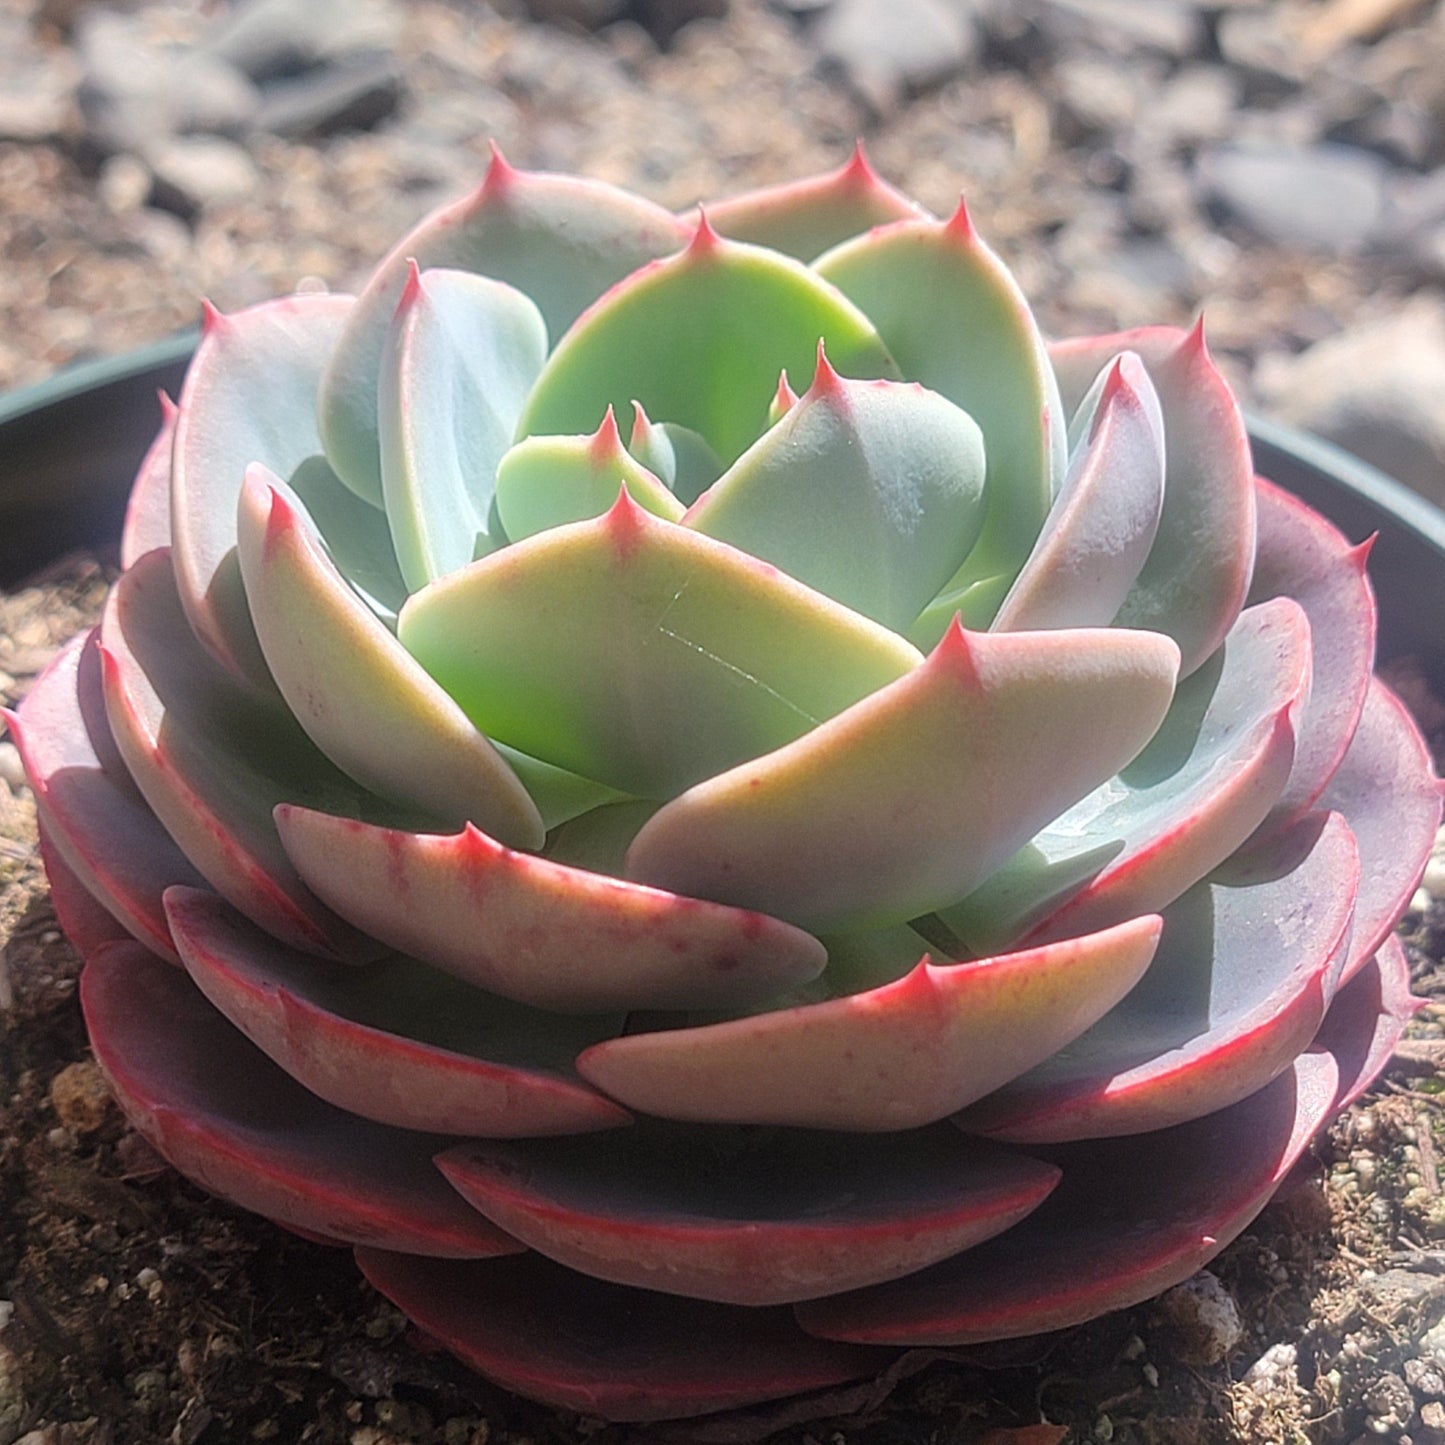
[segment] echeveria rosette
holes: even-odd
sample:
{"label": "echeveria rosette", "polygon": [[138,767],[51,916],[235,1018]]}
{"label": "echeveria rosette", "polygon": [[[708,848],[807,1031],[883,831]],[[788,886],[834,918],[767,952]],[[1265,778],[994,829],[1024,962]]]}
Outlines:
{"label": "echeveria rosette", "polygon": [[1362,548],[1254,473],[1239,412],[1198,331],[1148,330],[1045,347],[1017,288],[963,210],[940,222],[874,177],[860,157],[837,173],[729,200],[683,218],[600,183],[492,167],[479,191],[420,224],[357,297],[300,295],[209,320],[187,381],[136,481],[120,578],[97,631],[65,648],[11,720],[34,786],[57,912],[87,961],[81,991],[95,1052],[132,1121],[191,1178],[296,1230],[354,1247],[374,1284],[481,1373],[537,1398],[623,1420],[694,1414],[826,1386],[880,1368],[890,1346],[971,1342],[1051,1330],[1142,1299],[1188,1275],[1246,1226],[1327,1119],[1369,1084],[1413,1010],[1403,952],[1391,935],[1440,821],[1440,793],[1410,719],[1371,674],[1375,619]]}

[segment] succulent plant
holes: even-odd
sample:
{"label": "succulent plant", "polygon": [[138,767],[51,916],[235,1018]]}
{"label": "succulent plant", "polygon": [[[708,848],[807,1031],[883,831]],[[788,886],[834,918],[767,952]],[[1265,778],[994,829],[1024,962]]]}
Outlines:
{"label": "succulent plant", "polygon": [[81,995],[95,1054],[131,1121],[189,1178],[300,1233],[353,1246],[370,1281],[466,1363],[520,1393],[620,1420],[687,1415],[808,1391],[873,1372],[901,1345],[977,1342],[1053,1330],[1145,1298],[1192,1273],[1249,1223],[1328,1118],[1368,1086],[1414,1007],[1393,932],[1440,821],[1440,795],[1418,732],[1372,671],[1375,614],[1361,546],[1253,472],[1244,424],[1199,330],[1157,328],[1045,346],[1019,290],[964,210],[938,221],[872,174],[861,154],[836,173],[736,197],[683,217],[601,183],[492,166],[478,191],[419,224],[355,297],[306,293],[207,320],[188,378],[136,480],[117,581],[98,629],[64,649],[10,720],[33,784],[57,913],[86,960]]}

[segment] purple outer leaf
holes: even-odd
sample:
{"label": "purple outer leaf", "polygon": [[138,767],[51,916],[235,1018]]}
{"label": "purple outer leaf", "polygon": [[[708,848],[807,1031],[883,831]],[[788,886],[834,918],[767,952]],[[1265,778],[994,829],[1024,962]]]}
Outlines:
{"label": "purple outer leaf", "polygon": [[116,743],[133,778],[163,826],[203,877],[246,915],[286,942],[322,956],[375,957],[380,949],[333,915],[305,888],[283,852],[270,817],[270,807],[288,796],[328,802],[346,811],[363,811],[369,802],[356,784],[334,769],[281,708],[241,689],[201,648],[185,622],[166,550],[150,551],[118,580],[108,600],[101,628],[101,657],[106,710]]}
{"label": "purple outer leaf", "polygon": [[1242,862],[1236,859],[1164,911],[1164,931],[1155,960],[1141,983],[1098,1024],[1031,1071],[981,1102],[958,1120],[968,1131],[1017,1142],[1035,1143],[1137,1133],[1176,1125],[1235,1103],[1270,1082],[1309,1043],[1318,1028],[1348,945],[1360,860],[1349,828],[1338,814],[1308,817]]}
{"label": "purple outer leaf", "polygon": [[817,931],[903,921],[946,905],[988,876],[1043,825],[1128,764],[1146,744],[1170,705],[1178,651],[1166,637],[1113,629],[997,634],[967,633],[956,622],[922,665],[784,747],[702,782],[667,804],[642,828],[627,855],[628,876],[691,895],[715,898],[789,918]]}
{"label": "purple outer leaf", "polygon": [[630,1121],[631,1115],[582,1084],[571,1064],[579,1049],[621,1030],[623,1016],[581,1019],[529,1010],[470,987],[413,960],[396,956],[361,969],[339,967],[291,950],[251,924],[210,891],[176,888],[166,892],[167,912],[184,965],[199,989],[230,1022],[297,1081],[338,1108],[399,1128],[505,1138],[611,1129]]}
{"label": "purple outer leaf", "polygon": [[978,1099],[1054,1052],[1094,1023],[1135,985],[1153,958],[1161,922],[1152,915],[1091,936],[994,959],[934,966],[926,957],[906,977],[859,994],[700,1027],[632,1034],[594,1045],[576,1061],[583,1077],[632,1108],[663,1118],[708,1122],[759,1123],[866,1132],[906,1129],[937,1121]]}
{"label": "purple outer leaf", "polygon": [[132,1125],[187,1177],[225,1198],[294,1228],[340,1240],[453,1258],[469,1258],[519,1252],[520,1246],[463,1203],[434,1170],[430,1156],[453,1141],[366,1122],[317,1099],[270,1062],[212,1008],[185,975],[132,942],[105,948],[86,964],[81,983],[81,1001],[96,1058]]}
{"label": "purple outer leaf", "polygon": [[673,253],[685,243],[687,232],[669,212],[641,198],[595,180],[514,170],[494,149],[492,164],[479,190],[431,214],[395,246],[377,268],[361,295],[322,381],[318,403],[321,430],[332,467],[355,492],[380,506],[382,495],[376,408],[382,349],[412,261],[424,268],[445,267],[475,272],[509,284],[530,297],[542,312],[550,337],[560,338],[579,314],[607,288],[650,260]]}
{"label": "purple outer leaf", "polygon": [[1383,683],[1373,679],[1357,731],[1344,758],[1319,800],[1319,807],[1339,810],[1350,824],[1360,848],[1361,870],[1353,940],[1339,982],[1345,984],[1382,948],[1408,902],[1424,870],[1442,815],[1442,784],[1434,776],[1432,762],[1421,734],[1403,705]]}
{"label": "purple outer leaf", "polygon": [[300,295],[264,303],[227,317],[209,307],[201,341],[187,374],[175,430],[171,489],[173,557],[179,595],[196,636],[232,673],[267,691],[271,683],[252,627],[236,555],[236,505],[247,466],[258,462],[285,480],[322,449],[316,422],[315,389],[324,364],[354,304],[350,296]]}
{"label": "purple outer leaf", "polygon": [[95,899],[151,950],[178,964],[162,904],[162,893],[174,882],[197,884],[203,881],[161,825],[132,780],[111,735],[102,689],[97,629],[66,643],[33,685],[15,714],[4,714],[36,795],[37,814],[55,855]]}
{"label": "purple outer leaf", "polygon": [[49,885],[51,905],[61,929],[83,960],[87,960],[102,948],[112,943],[131,940],[132,935],[90,891],[56,849],[43,822],[38,822],[37,829],[40,852]]}
{"label": "purple outer leaf", "polygon": [[[708,220],[719,233],[737,240],[762,245],[808,262],[833,246],[874,227],[899,220],[927,219],[927,213],[915,202],[877,177],[859,140],[849,161],[834,171],[747,192],[707,205]],[[683,225],[691,230],[701,215],[696,208],[682,216]]]}
{"label": "purple outer leaf", "polygon": [[1186,677],[1216,650],[1237,617],[1248,591],[1255,546],[1254,475],[1246,429],[1233,393],[1209,356],[1201,324],[1189,333],[1161,326],[1055,344],[1049,350],[1066,409],[1073,411],[1105,363],[1124,350],[1140,354],[1156,387],[1163,411],[1167,454],[1164,505],[1154,549],[1117,618],[1119,625],[1161,629],[1178,640],[1184,658],[1180,674]]}
{"label": "purple outer leaf", "polygon": [[468,1143],[439,1157],[436,1164],[464,1197],[501,1228],[550,1258],[593,1277],[688,1297],[755,1306],[794,1302],[897,1277],[957,1253],[1009,1228],[1042,1202],[1058,1181],[1059,1171],[1026,1156],[968,1141],[946,1125],[894,1134],[855,1136],[816,1133],[699,1131],[648,1122],[604,1140],[529,1141],[521,1144]]}
{"label": "purple outer leaf", "polygon": [[1411,995],[1410,963],[1399,937],[1391,934],[1376,953],[1336,995],[1315,1040],[1315,1047],[1329,1050],[1339,1062],[1341,1078],[1332,1113],[1338,1113],[1350,1107],[1368,1090],[1390,1061],[1407,1025],[1425,1001]]}
{"label": "purple outer leaf", "polygon": [[749,1309],[631,1289],[578,1275],[535,1255],[461,1265],[362,1248],[355,1257],[370,1283],[473,1370],[506,1388],[553,1406],[617,1421],[650,1421],[694,1416],[820,1389],[880,1371],[893,1359],[892,1352],[837,1345],[804,1335],[786,1307]]}
{"label": "purple outer leaf", "polygon": [[1242,1231],[1262,1209],[1331,1112],[1340,1072],[1330,1054],[1311,1051],[1266,1088],[1228,1109],[1166,1131],[1059,1147],[1044,1156],[1061,1165],[1065,1177],[1048,1201],[1012,1231],[955,1258],[895,1282],[799,1305],[795,1312],[804,1328],[825,1338],[906,1345],[956,1345],[1018,1337],[1063,1328],[1151,1297],[1194,1273]]}
{"label": "purple outer leaf", "polygon": [[721,1007],[759,999],[819,975],[827,958],[818,940],[776,919],[632,884],[506,848],[471,825],[455,836],[437,836],[390,830],[299,808],[281,807],[275,816],[283,844],[302,876],[323,899],[373,937],[493,993],[543,1008],[584,1011],[630,1008]]}
{"label": "purple outer leaf", "polygon": [[158,394],[162,417],[161,425],[141,463],[129,494],[121,538],[120,559],[122,568],[127,568],[148,550],[171,544],[170,499],[173,442],[178,408],[163,390]]}
{"label": "purple outer leaf", "polygon": [[1293,496],[1263,479],[1256,479],[1258,542],[1249,603],[1287,595],[1303,606],[1310,625],[1312,676],[1310,697],[1298,716],[1294,765],[1282,795],[1261,827],[1262,832],[1287,824],[1313,806],[1342,759],[1359,722],[1369,687],[1375,649],[1376,609],[1365,566],[1370,543],[1352,546],[1336,528]]}
{"label": "purple outer leaf", "polygon": [[1028,560],[990,626],[994,631],[1110,625],[1147,559],[1156,534],[1164,495],[1164,437],[1158,399],[1140,359],[1126,352],[1108,368],[1088,436],[1071,459],[1067,477]]}

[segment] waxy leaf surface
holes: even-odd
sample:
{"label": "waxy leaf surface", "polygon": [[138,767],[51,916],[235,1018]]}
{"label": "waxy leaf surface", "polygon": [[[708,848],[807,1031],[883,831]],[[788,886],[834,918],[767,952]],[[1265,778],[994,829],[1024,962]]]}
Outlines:
{"label": "waxy leaf surface", "polygon": [[212,892],[177,887],[167,892],[166,909],[185,966],[198,988],[241,1032],[299,1083],[338,1108],[399,1128],[494,1137],[519,1137],[612,1128],[629,1121],[629,1114],[582,1083],[571,1066],[578,1050],[620,1029],[622,1018],[584,1020],[539,1013],[470,987],[413,960],[397,956],[360,968],[321,961],[287,948],[248,922]]}
{"label": "waxy leaf surface", "polygon": [[504,847],[473,827],[453,836],[420,835],[380,828],[301,809],[282,808],[276,817],[287,852],[310,886],[336,910],[369,934],[491,992],[545,1008],[572,1010],[715,1007],[757,999],[818,975],[825,963],[824,947],[808,935],[774,919],[613,879]]}
{"label": "waxy leaf surface", "polygon": [[918,665],[919,654],[904,640],[730,547],[650,516],[623,493],[604,518],[563,527],[517,543],[414,595],[401,614],[400,639],[488,736],[588,778],[641,796],[666,797],[711,774],[789,741]]}
{"label": "waxy leaf surface", "polygon": [[663,808],[642,830],[628,855],[628,876],[683,892],[771,912],[817,930],[905,920],[940,907],[982,881],[1043,825],[1126,765],[1147,742],[1169,707],[1178,651],[1166,637],[1114,629],[998,634],[967,633],[955,625],[921,667],[787,746],[699,784]]}

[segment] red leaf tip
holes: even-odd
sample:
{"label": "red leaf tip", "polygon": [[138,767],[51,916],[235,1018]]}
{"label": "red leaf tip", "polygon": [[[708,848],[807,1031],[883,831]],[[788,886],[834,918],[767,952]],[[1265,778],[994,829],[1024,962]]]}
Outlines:
{"label": "red leaf tip", "polygon": [[[774,408],[779,418],[786,414],[799,399],[797,394],[791,386],[786,367],[780,373],[779,380],[774,399]],[[822,346],[820,341],[819,352],[822,358]]]}
{"label": "red leaf tip", "polygon": [[161,413],[163,425],[170,424],[179,413],[179,406],[163,388],[157,390],[157,397]]}
{"label": "red leaf tip", "polygon": [[868,157],[864,141],[861,136],[855,139],[853,151],[847,162],[838,171],[838,182],[862,189],[875,189],[881,184],[879,178]]}
{"label": "red leaf tip", "polygon": [[635,446],[646,441],[655,429],[642,404],[638,399],[632,399],[633,421],[630,439],[630,444]]}
{"label": "red leaf tip", "polygon": [[[817,344],[815,372],[810,389],[811,394],[822,396],[840,396],[842,392],[842,380],[826,356],[825,338],[820,337]],[[786,373],[779,385],[786,384]]]}
{"label": "red leaf tip", "polygon": [[507,161],[495,139],[489,141],[489,163],[480,188],[481,196],[499,195],[517,179],[520,173]]}
{"label": "red leaf tip", "polygon": [[202,312],[202,323],[201,327],[203,338],[208,337],[220,331],[228,323],[228,317],[207,298],[203,298],[201,302]]}
{"label": "red leaf tip", "polygon": [[925,666],[952,672],[965,686],[976,687],[978,682],[978,672],[974,646],[958,612],[955,612],[942,637],[925,661]]}
{"label": "red leaf tip", "polygon": [[631,496],[624,484],[619,487],[618,497],[602,519],[603,527],[620,564],[629,562],[640,546],[650,516]]}
{"label": "red leaf tip", "polygon": [[590,440],[588,449],[589,459],[594,467],[599,467],[618,458],[626,450],[623,446],[613,406],[609,404],[598,428]]}
{"label": "red leaf tip", "polygon": [[688,257],[698,259],[709,257],[715,254],[721,245],[722,239],[713,227],[704,206],[699,205],[697,224],[685,252]]}
{"label": "red leaf tip", "polygon": [[944,224],[944,233],[962,244],[969,245],[977,243],[978,237],[968,206],[966,197],[961,194],[958,205],[952,215]]}
{"label": "red leaf tip", "polygon": [[397,305],[398,313],[409,309],[418,303],[424,293],[421,269],[415,256],[407,257],[407,278]]}

